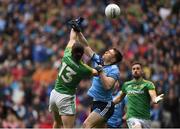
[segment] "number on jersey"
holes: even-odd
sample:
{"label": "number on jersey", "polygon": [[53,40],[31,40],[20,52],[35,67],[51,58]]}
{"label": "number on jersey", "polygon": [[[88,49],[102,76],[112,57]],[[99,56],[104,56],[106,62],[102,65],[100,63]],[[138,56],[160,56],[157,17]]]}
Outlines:
{"label": "number on jersey", "polygon": [[[61,76],[64,82],[69,83],[72,81],[72,76],[77,74],[76,73],[76,72],[68,66],[67,65],[65,62],[62,62],[60,71],[59,72],[59,76]],[[66,71],[66,73],[62,75],[62,73],[65,69]]]}

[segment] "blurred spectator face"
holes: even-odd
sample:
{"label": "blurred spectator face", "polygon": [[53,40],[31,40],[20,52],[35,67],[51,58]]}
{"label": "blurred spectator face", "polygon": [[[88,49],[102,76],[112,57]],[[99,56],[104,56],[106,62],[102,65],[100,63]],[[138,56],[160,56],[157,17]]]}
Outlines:
{"label": "blurred spectator face", "polygon": [[175,93],[172,87],[169,91],[168,97],[170,98],[168,99],[174,99],[175,97]]}
{"label": "blurred spectator face", "polygon": [[142,69],[140,64],[134,64],[132,67],[132,74],[135,79],[137,79],[141,77],[142,75]]}

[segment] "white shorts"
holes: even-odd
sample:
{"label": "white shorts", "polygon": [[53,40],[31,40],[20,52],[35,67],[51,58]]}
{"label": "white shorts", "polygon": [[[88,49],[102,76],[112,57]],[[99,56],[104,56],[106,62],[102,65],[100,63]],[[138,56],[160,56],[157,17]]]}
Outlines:
{"label": "white shorts", "polygon": [[150,127],[151,122],[152,121],[143,119],[135,118],[129,118],[127,121],[128,127],[131,128],[134,126],[137,126],[138,125],[142,127],[143,128],[149,129]]}
{"label": "white shorts", "polygon": [[53,89],[51,92],[49,102],[49,111],[52,112],[52,111],[60,113],[58,114],[60,115],[74,115],[76,112],[75,97],[76,99],[75,95],[72,95],[62,94],[58,92]]}

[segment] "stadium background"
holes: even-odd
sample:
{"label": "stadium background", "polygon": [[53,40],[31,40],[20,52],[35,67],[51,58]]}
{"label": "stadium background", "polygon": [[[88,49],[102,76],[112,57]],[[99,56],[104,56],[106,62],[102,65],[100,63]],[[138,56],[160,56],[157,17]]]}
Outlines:
{"label": "stadium background", "polygon": [[[113,45],[124,53],[124,59],[120,66],[121,78],[120,85],[125,81],[131,79],[130,70],[130,64],[136,59],[141,61],[144,65],[145,77],[151,80],[155,83],[158,93],[165,93],[165,100],[158,105],[152,104],[151,117],[153,127],[180,127],[180,86],[179,88],[180,66],[179,62],[180,58],[180,24],[179,15],[180,3],[178,0],[119,0],[115,2],[121,7],[122,13],[120,18],[116,20],[110,20],[105,17],[104,12],[105,6],[111,2],[104,0],[15,0],[0,0],[0,127],[3,128],[9,127],[20,128],[24,127],[43,128],[52,126],[52,117],[48,110],[48,100],[50,92],[53,88],[56,77],[59,64],[63,55],[63,51],[68,41],[70,29],[66,24],[68,20],[80,16],[84,17],[85,21],[83,25],[85,35],[88,39],[89,43],[97,53],[101,53]],[[77,110],[76,127],[80,127],[87,116],[89,103],[86,93],[91,83],[90,79],[86,79],[81,82],[77,91]],[[88,58],[84,57],[86,63]]]}

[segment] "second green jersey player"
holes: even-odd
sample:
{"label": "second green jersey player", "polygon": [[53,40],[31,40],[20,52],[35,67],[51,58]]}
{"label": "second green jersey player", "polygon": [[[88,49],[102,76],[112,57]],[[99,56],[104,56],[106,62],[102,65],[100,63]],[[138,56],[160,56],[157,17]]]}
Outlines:
{"label": "second green jersey player", "polygon": [[155,87],[153,83],[142,78],[138,79],[140,80],[136,80],[134,79],[130,81],[124,83],[122,87],[122,92],[126,94],[128,99],[128,105],[127,109],[128,111],[126,115],[127,119],[133,117],[146,119],[150,119],[150,99],[151,99],[148,91],[151,90],[155,90]]}
{"label": "second green jersey player", "polygon": [[49,102],[49,111],[53,113],[54,119],[53,128],[58,128],[62,127],[67,128],[73,128],[74,126],[75,117],[76,109],[76,100],[75,102],[76,95],[75,97],[76,88],[80,81],[84,78],[93,75],[98,75],[98,72],[94,69],[88,66],[81,61],[84,52],[84,48],[81,44],[76,42],[77,38],[76,34],[72,28],[70,35],[70,40],[68,43],[64,52],[64,55],[61,61],[61,64],[59,68],[59,72],[56,80],[55,87],[51,92]]}
{"label": "second green jersey player", "polygon": [[119,96],[117,96],[114,100],[114,102],[115,104],[119,102],[127,95],[127,110],[126,115],[127,123],[129,128],[150,128],[150,103],[151,99],[154,103],[158,103],[158,102],[163,99],[163,94],[162,94],[158,96],[157,97],[154,84],[150,81],[145,80],[142,76],[143,74],[142,68],[140,63],[137,62],[132,65],[132,70],[133,80],[125,82],[122,87],[122,91]]}

